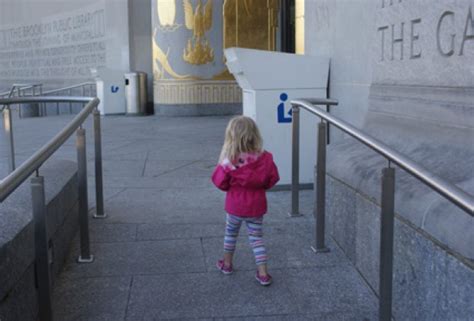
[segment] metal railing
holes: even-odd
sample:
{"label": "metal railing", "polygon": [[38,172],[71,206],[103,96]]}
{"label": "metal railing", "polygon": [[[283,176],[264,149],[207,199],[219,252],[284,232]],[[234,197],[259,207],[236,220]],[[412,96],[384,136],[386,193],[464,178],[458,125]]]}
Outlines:
{"label": "metal railing", "polygon": [[[6,92],[0,93],[0,98],[22,97],[41,96],[60,96],[62,97],[67,96],[96,97],[96,82],[84,82],[78,84],[46,91],[43,90],[43,84],[40,83],[36,84],[13,84],[10,90]],[[46,103],[42,103],[39,109],[40,116],[47,116],[47,111],[48,109]],[[58,115],[60,111],[60,102],[55,102],[56,106],[56,114]],[[72,114],[73,102],[69,102],[69,113]],[[22,114],[21,105],[18,106],[19,117],[22,118]]]}
{"label": "metal railing", "polygon": [[315,244],[313,248],[314,252],[327,252],[329,248],[325,247],[326,158],[326,129],[329,123],[338,128],[375,151],[387,159],[388,165],[382,171],[381,212],[381,232],[379,282],[379,319],[383,321],[390,321],[392,312],[393,241],[394,225],[395,170],[391,165],[393,163],[431,188],[471,216],[474,216],[474,197],[456,186],[442,179],[395,150],[344,121],[315,106],[316,105],[337,105],[338,101],[327,99],[300,99],[291,101],[293,118],[292,125],[292,197],[291,216],[299,216],[299,133],[300,107],[321,118],[318,128],[317,163],[315,167],[315,204],[313,213],[316,219]]}
{"label": "metal railing", "polygon": [[[29,96],[35,96],[38,94],[42,93],[42,88],[43,84],[39,83],[27,84],[22,84],[17,83],[13,84],[10,90],[2,93],[0,93],[0,97],[5,98],[9,98],[15,96],[15,94],[19,97],[24,96],[25,94]],[[28,90],[32,91],[28,94]]]}
{"label": "metal railing", "polygon": [[[0,98],[24,97],[41,96],[43,91],[43,84],[39,83],[34,83],[32,84],[13,84],[10,90],[6,92],[0,94]],[[22,118],[22,109],[20,104],[18,104],[18,109],[19,117]],[[39,108],[38,112],[42,115],[44,114],[44,104]]]}
{"label": "metal railing", "polygon": [[[69,96],[73,96],[74,92],[78,90],[80,91],[81,96],[85,97],[87,96],[92,97],[96,96],[95,90],[96,86],[96,82],[84,82],[75,85],[47,91],[43,92],[43,95],[48,96],[54,95],[65,96],[65,95]],[[59,102],[56,102],[56,114],[59,114],[60,109]],[[73,103],[69,101],[69,113],[72,114],[72,107]]]}
{"label": "metal railing", "polygon": [[[52,311],[50,261],[48,251],[49,246],[46,221],[46,208],[44,184],[44,177],[40,176],[40,168],[70,137],[76,131],[76,141],[78,172],[79,216],[80,240],[80,255],[78,259],[78,263],[89,263],[93,261],[93,257],[90,253],[88,221],[87,164],[86,149],[86,140],[85,131],[82,124],[92,112],[94,119],[95,162],[96,198],[96,209],[95,218],[105,218],[103,202],[102,163],[100,117],[97,107],[100,101],[96,98],[80,97],[27,97],[21,98],[0,99],[0,105],[5,105],[3,112],[5,129],[7,140],[10,145],[10,156],[13,160],[10,164],[14,169],[10,174],[0,181],[0,202],[2,202],[17,188],[34,173],[36,173],[31,179],[32,202],[35,237],[35,265],[38,283],[39,320],[53,320]],[[38,150],[15,170],[14,163],[13,127],[11,115],[10,105],[25,103],[54,103],[56,102],[69,102],[86,104],[84,108],[55,136]]]}

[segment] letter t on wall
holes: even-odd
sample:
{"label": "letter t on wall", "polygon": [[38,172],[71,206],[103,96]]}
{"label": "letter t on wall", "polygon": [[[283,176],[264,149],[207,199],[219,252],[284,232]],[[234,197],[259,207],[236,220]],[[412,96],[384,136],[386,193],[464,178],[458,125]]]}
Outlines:
{"label": "letter t on wall", "polygon": [[378,31],[381,31],[381,57],[380,61],[384,61],[385,55],[385,49],[384,51],[385,45],[385,30],[389,29],[388,28],[388,26],[383,26],[378,28]]}

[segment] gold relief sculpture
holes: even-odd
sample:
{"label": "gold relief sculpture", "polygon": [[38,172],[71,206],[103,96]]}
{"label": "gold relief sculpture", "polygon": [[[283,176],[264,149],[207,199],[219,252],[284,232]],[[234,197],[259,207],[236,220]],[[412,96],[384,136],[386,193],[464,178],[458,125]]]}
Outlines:
{"label": "gold relief sculpture", "polygon": [[278,24],[279,0],[225,0],[223,9],[224,23],[224,48],[235,47],[239,47],[274,51],[276,48],[276,32]]}
{"label": "gold relief sculpture", "polygon": [[174,31],[182,25],[175,23],[176,13],[176,0],[156,0],[157,13],[158,15],[160,29],[165,32]]}
{"label": "gold relief sculpture", "polygon": [[[278,24],[279,0],[224,0],[223,9],[223,48],[234,47],[234,46],[265,50],[276,50],[276,32]],[[212,0],[199,0],[194,9],[190,0],[183,0],[183,4],[186,27],[194,33],[187,42],[183,52],[183,59],[187,62],[194,65],[201,65],[214,61],[214,53],[205,34],[212,28],[212,20],[213,4]],[[168,48],[166,53],[159,47],[155,36],[157,31],[173,31],[174,26],[181,26],[176,24],[176,0],[156,0],[158,13],[159,23],[153,37],[153,59],[155,79],[163,80],[170,77],[177,80],[204,80],[203,78],[187,74],[183,75],[176,73],[170,64],[168,56],[176,48]],[[216,81],[233,80],[233,75],[226,68],[207,79]]]}
{"label": "gold relief sculpture", "polygon": [[[189,75],[181,75],[175,72],[168,61],[168,57],[170,49],[168,48],[166,55],[163,50],[159,46],[156,41],[156,28],[153,37],[153,49],[152,53],[153,55],[154,75],[155,79],[164,79],[164,70],[171,76],[176,79],[185,80],[194,80],[199,78]],[[160,67],[161,64],[161,69]]]}
{"label": "gold relief sculpture", "polygon": [[[235,47],[239,47],[272,51],[276,50],[276,33],[278,25],[279,0],[225,0],[223,6],[223,48]],[[234,79],[233,75],[227,69],[213,76],[212,79],[221,80],[227,80]]]}
{"label": "gold relief sculpture", "polygon": [[198,0],[198,3],[194,12],[190,0],[183,0],[184,11],[185,15],[185,24],[188,29],[193,31],[193,36],[188,41],[186,47],[183,52],[183,59],[190,64],[199,65],[208,63],[214,61],[214,50],[210,47],[209,42],[205,35],[206,32],[212,28],[212,11],[213,9],[212,0],[208,0],[205,6],[203,8],[202,0]]}

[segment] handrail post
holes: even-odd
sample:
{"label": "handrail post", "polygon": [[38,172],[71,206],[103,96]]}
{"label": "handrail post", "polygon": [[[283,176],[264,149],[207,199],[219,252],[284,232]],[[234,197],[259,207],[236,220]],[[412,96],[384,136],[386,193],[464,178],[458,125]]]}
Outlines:
{"label": "handrail post", "polygon": [[93,110],[94,126],[95,153],[95,169],[96,191],[96,209],[93,218],[106,218],[107,216],[104,211],[103,186],[102,156],[101,139],[101,126],[100,113],[97,107]]}
{"label": "handrail post", "polygon": [[[40,103],[39,105],[42,111],[42,115],[40,116],[47,116],[47,103]],[[43,96],[43,88],[41,83],[39,86],[39,91],[40,91],[39,95],[42,96]]]}
{"label": "handrail post", "polygon": [[[38,116],[40,117],[44,116],[42,114],[41,103],[39,103],[37,104]],[[32,97],[36,96],[36,87],[34,84],[31,88],[31,95]]]}
{"label": "handrail post", "polygon": [[393,261],[394,226],[394,203],[395,181],[395,168],[385,167],[382,172],[381,215],[380,237],[381,241],[380,250],[379,296],[379,321],[390,321],[392,312],[392,295]]}
{"label": "handrail post", "polygon": [[77,129],[77,137],[76,142],[78,166],[78,180],[79,202],[79,216],[80,238],[80,255],[78,259],[78,263],[88,263],[92,262],[94,258],[90,253],[89,233],[88,224],[88,203],[87,180],[87,169],[86,146],[85,130],[81,127]]}
{"label": "handrail post", "polygon": [[[18,105],[19,115],[20,120],[22,117],[23,119],[22,114],[22,105],[20,102]],[[17,87],[17,93],[18,97],[22,97],[22,95],[21,88],[19,87]]]}
{"label": "handrail post", "polygon": [[315,194],[315,198],[314,215],[316,224],[315,237],[315,246],[311,248],[317,253],[324,252],[329,252],[329,250],[325,245],[325,224],[326,180],[326,149],[327,141],[326,137],[327,133],[327,125],[322,119],[318,126],[318,135],[317,158],[317,164],[315,170],[314,188]]}
{"label": "handrail post", "polygon": [[48,240],[46,218],[46,212],[44,182],[44,177],[39,176],[31,178],[32,207],[34,223],[35,255],[35,269],[38,292],[39,320],[53,320],[52,307],[51,273],[50,269]]}
{"label": "handrail post", "polygon": [[291,209],[290,216],[293,217],[300,216],[299,207],[299,143],[300,145],[299,137],[300,131],[299,127],[300,123],[300,108],[294,104],[292,107],[292,169],[291,192],[292,196],[291,205]]}
{"label": "handrail post", "polygon": [[6,142],[6,144],[9,148],[8,158],[9,156],[9,169],[12,173],[15,169],[15,156],[14,143],[13,132],[12,113],[9,105],[6,105],[4,109],[3,110],[3,122],[5,134]]}
{"label": "handrail post", "polygon": [[[69,102],[69,113],[72,114],[72,102]],[[70,88],[68,91],[68,95],[70,96],[72,95],[72,91]]]}

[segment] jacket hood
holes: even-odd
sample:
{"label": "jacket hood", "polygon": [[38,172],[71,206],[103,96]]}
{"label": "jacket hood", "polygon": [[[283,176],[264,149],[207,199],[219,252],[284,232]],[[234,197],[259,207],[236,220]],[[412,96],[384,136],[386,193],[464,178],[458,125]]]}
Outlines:
{"label": "jacket hood", "polygon": [[241,186],[247,188],[261,188],[261,186],[266,184],[268,179],[267,170],[273,163],[273,156],[268,152],[264,151],[260,157],[255,161],[246,165],[231,171],[230,173],[231,179],[233,184]]}

